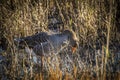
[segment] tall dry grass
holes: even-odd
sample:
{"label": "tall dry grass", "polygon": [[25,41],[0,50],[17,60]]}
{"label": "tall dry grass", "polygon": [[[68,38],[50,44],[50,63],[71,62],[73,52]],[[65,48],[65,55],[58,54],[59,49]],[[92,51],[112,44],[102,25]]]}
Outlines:
{"label": "tall dry grass", "polygon": [[[43,80],[76,80],[80,79],[81,80],[89,80],[93,79],[104,80],[112,79],[119,80],[120,78],[120,74],[119,72],[120,68],[119,61],[120,57],[119,56],[120,54],[119,49],[120,39],[119,33],[117,32],[115,24],[116,5],[116,1],[98,0],[83,0],[68,1],[60,0],[62,1],[56,0],[50,0],[52,1],[47,0],[43,0],[39,1],[35,0],[9,0],[7,1],[1,1],[0,7],[0,23],[1,27],[0,33],[1,39],[4,38],[8,41],[7,42],[8,46],[6,51],[5,52],[1,52],[0,55],[4,56],[6,59],[1,62],[0,63],[0,79],[17,79],[30,80],[28,79]],[[35,32],[48,31],[49,20],[48,17],[54,17],[54,16],[63,22],[64,26],[64,29],[70,28],[74,30],[76,33],[80,41],[79,40],[79,45],[78,49],[75,54],[70,53],[68,49],[62,52],[55,56],[48,57],[44,57],[43,60],[43,66],[41,67],[40,63],[36,64],[32,58],[32,57],[27,54],[24,50],[18,50],[14,43],[14,38],[19,37],[27,36],[37,33]]]}

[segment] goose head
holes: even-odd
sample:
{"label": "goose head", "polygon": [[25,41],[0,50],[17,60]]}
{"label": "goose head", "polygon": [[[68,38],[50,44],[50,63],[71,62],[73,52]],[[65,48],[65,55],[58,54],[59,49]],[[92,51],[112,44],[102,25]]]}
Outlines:
{"label": "goose head", "polygon": [[69,43],[71,47],[72,52],[74,53],[76,50],[77,49],[79,40],[78,39],[75,33],[76,32],[74,32],[71,30],[65,30],[63,33],[63,34],[68,36]]}

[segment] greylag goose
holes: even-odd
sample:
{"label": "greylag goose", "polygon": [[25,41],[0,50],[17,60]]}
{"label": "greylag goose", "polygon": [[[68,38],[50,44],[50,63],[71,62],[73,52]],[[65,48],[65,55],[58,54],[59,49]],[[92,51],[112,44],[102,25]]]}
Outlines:
{"label": "greylag goose", "polygon": [[74,53],[78,45],[77,42],[78,42],[78,38],[77,38],[75,33],[71,30],[64,30],[63,32],[54,34],[49,34],[46,32],[42,32],[34,35],[21,38],[14,39],[16,40],[14,41],[18,43],[18,48],[20,49],[24,49],[24,48],[28,49],[25,51],[29,53],[32,49],[32,53],[36,54],[34,55],[43,56],[48,55],[50,53],[56,53],[63,49],[65,47],[71,46],[69,47],[71,47],[71,51]]}

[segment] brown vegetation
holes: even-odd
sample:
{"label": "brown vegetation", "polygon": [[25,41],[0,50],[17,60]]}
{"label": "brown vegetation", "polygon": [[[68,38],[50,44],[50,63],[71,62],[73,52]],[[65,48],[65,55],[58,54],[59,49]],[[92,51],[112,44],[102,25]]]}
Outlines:
{"label": "brown vegetation", "polygon": [[[110,79],[119,80],[120,78],[120,42],[120,14],[119,5],[120,1],[118,0],[49,0],[1,0],[0,3],[0,47],[6,51],[0,51],[0,56],[2,56],[6,58],[0,62],[0,79],[28,79],[43,80],[41,79],[60,80],[64,79],[67,80],[77,80],[75,79],[88,80],[95,79],[106,80]],[[70,54],[69,50],[61,52],[61,53],[56,56],[48,58],[43,58],[44,66],[43,70],[41,72],[41,66],[38,64],[34,64],[34,63],[30,58],[24,51],[25,50],[20,51],[17,49],[14,43],[14,38],[18,37],[23,37],[35,34],[35,33],[43,31],[50,31],[48,30],[52,28],[52,29],[57,28],[59,28],[59,32],[69,28],[74,30],[77,35],[79,39],[79,47],[75,54]],[[54,19],[58,21],[57,23],[52,22]]]}

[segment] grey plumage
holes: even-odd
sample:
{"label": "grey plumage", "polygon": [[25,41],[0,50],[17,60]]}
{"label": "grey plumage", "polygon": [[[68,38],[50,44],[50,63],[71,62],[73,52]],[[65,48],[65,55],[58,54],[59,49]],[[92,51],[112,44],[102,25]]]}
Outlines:
{"label": "grey plumage", "polygon": [[47,32],[43,32],[30,36],[17,39],[16,39],[15,43],[16,42],[18,43],[18,47],[21,49],[25,49],[23,48],[27,47],[29,48],[32,49],[35,54],[40,56],[44,55],[48,55],[50,53],[57,53],[62,47],[70,45],[72,47],[77,47],[77,42],[78,40],[74,32],[69,30],[66,30],[61,33],[57,34],[48,34]]}

